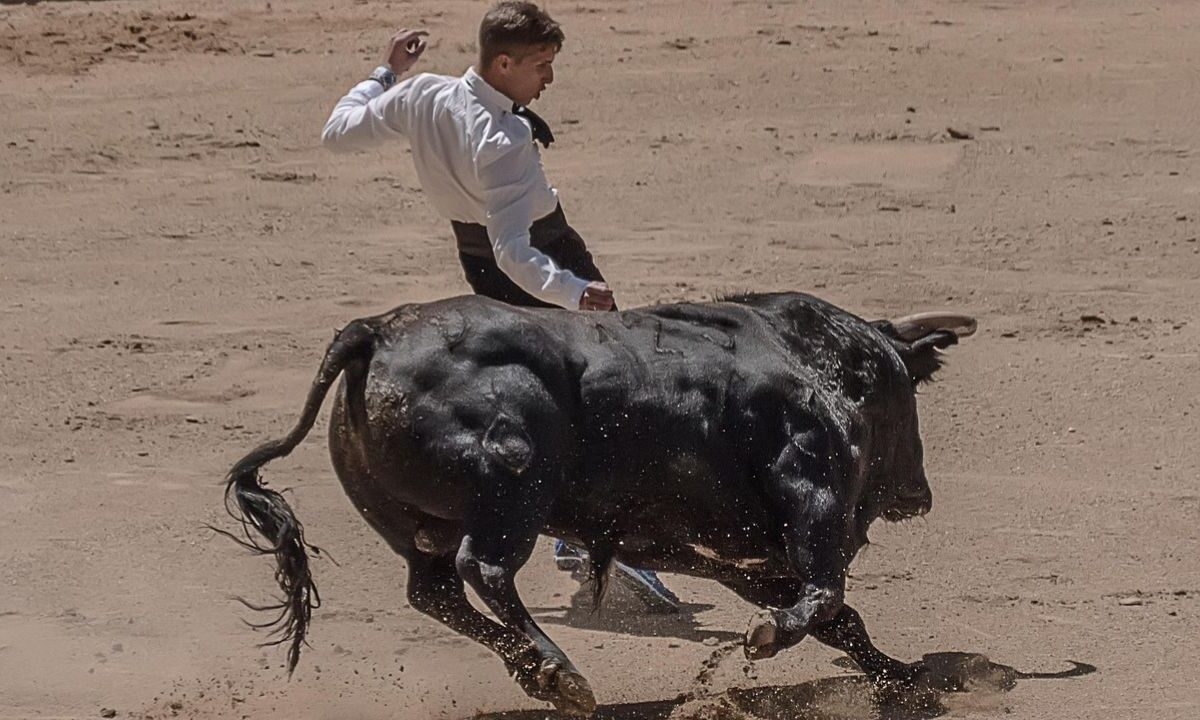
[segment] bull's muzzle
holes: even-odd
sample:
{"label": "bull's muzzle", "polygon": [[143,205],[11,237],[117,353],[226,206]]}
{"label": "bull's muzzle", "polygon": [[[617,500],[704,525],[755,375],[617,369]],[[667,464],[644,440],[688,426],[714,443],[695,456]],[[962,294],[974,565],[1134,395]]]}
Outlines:
{"label": "bull's muzzle", "polygon": [[922,492],[898,495],[895,499],[891,508],[883,514],[886,519],[893,522],[926,515],[932,507],[932,493],[927,489]]}

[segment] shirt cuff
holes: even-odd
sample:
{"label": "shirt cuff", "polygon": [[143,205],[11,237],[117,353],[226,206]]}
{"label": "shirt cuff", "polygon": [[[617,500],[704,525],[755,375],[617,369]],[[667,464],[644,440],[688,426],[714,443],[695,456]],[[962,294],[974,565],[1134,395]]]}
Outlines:
{"label": "shirt cuff", "polygon": [[566,298],[567,303],[565,307],[570,310],[579,310],[582,297],[584,291],[591,281],[585,280],[576,276],[565,281],[566,291]]}
{"label": "shirt cuff", "polygon": [[384,91],[382,84],[374,80],[363,80],[352,88],[351,93],[357,95],[364,97],[368,101],[382,94]]}

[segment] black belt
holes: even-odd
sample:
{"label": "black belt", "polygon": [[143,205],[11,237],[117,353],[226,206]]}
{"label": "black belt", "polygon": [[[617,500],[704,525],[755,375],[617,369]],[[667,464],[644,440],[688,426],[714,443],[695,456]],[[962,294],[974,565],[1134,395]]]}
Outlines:
{"label": "black belt", "polygon": [[[451,221],[459,252],[463,254],[481,257],[494,257],[494,251],[486,227],[480,224],[455,221]],[[542,250],[570,229],[560,204],[552,213],[535,221],[530,228],[530,246]]]}

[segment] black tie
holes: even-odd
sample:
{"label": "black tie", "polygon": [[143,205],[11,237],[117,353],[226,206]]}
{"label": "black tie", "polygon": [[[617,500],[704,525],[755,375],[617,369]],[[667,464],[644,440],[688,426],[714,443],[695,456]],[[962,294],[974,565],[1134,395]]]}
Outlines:
{"label": "black tie", "polygon": [[528,120],[531,126],[534,140],[541,143],[545,149],[554,141],[553,133],[545,120],[527,107],[514,104],[512,112]]}

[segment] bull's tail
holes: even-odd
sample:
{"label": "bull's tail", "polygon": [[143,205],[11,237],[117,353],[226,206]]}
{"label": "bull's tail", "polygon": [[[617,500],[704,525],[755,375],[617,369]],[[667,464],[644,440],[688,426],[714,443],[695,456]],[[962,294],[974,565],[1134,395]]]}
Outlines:
{"label": "bull's tail", "polygon": [[341,330],[330,344],[309,393],[297,424],[284,438],[263,443],[236,463],[227,476],[225,499],[226,509],[241,525],[241,536],[214,528],[255,553],[274,556],[277,564],[275,576],[283,595],[276,604],[261,606],[241,601],[252,609],[277,612],[275,619],[251,626],[257,628],[273,628],[272,640],[263,645],[278,645],[290,642],[288,654],[289,676],[296,666],[314,608],[319,607],[320,599],[309,568],[308,549],[319,555],[320,549],[305,542],[302,525],[282,495],[264,486],[259,477],[260,468],[271,460],[286,456],[303,440],[313,426],[325,397],[336,379],[351,362],[367,356],[373,344],[374,330],[366,321],[355,320]]}

